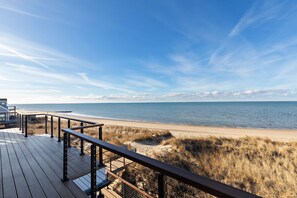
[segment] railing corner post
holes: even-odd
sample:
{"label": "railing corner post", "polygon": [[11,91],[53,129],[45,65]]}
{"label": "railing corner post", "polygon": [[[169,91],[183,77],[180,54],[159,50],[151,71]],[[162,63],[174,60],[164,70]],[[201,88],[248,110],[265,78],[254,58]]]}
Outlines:
{"label": "railing corner post", "polygon": [[[103,150],[101,146],[99,148],[99,166],[103,166],[104,165],[103,162]],[[100,126],[99,129],[99,136],[98,134],[99,140],[100,140],[104,139],[102,137],[102,132],[103,134],[102,130],[102,126]]]}
{"label": "railing corner post", "polygon": [[18,116],[19,124],[18,122],[19,126],[19,130],[21,130],[22,126],[21,127],[22,122],[21,124],[22,120],[21,121],[22,116],[20,113]]}
{"label": "railing corner post", "polygon": [[96,198],[96,147],[93,143],[91,146],[91,194],[90,194],[92,198]]}
{"label": "railing corner post", "polygon": [[25,119],[25,137],[28,137],[28,126],[27,125],[28,121],[28,117],[26,114]]}
{"label": "railing corner post", "polygon": [[45,133],[47,134],[48,133],[47,128],[48,117],[46,113],[45,118]]}
{"label": "railing corner post", "polygon": [[166,176],[162,173],[158,173],[158,197],[161,198],[165,198],[166,196],[166,185],[165,180]]}
{"label": "railing corner post", "polygon": [[58,142],[61,142],[61,119],[62,118],[58,117]]}
{"label": "railing corner post", "polygon": [[51,116],[51,136],[49,137],[53,138],[54,137],[53,134],[53,116]]}
{"label": "railing corner post", "polygon": [[24,115],[22,115],[21,118],[21,128],[23,134],[24,132]]}
{"label": "railing corner post", "polygon": [[69,180],[68,177],[67,169],[68,163],[68,152],[67,154],[68,150],[68,147],[67,142],[68,144],[67,138],[68,140],[68,135],[65,131],[64,133],[63,140],[63,174],[62,181],[65,182]]}
{"label": "railing corner post", "polygon": [[[80,139],[81,143],[80,141],[80,148],[81,150],[80,155],[84,155],[84,143],[83,139]],[[81,127],[80,131],[83,135],[84,132],[84,129],[82,128]],[[80,126],[83,127],[84,123],[82,122],[81,121]]]}
{"label": "railing corner post", "polygon": [[[68,147],[71,147],[70,136],[70,134],[68,134]],[[72,120],[68,119],[68,129],[71,128],[71,121]]]}

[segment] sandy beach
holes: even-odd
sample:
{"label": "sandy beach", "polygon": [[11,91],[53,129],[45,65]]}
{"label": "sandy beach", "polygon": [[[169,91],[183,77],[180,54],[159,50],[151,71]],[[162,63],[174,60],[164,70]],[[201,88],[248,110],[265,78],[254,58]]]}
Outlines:
{"label": "sandy beach", "polygon": [[180,138],[207,137],[205,136],[228,137],[242,137],[251,136],[256,137],[269,138],[273,140],[282,141],[297,141],[297,130],[281,129],[265,129],[243,128],[220,127],[202,126],[184,125],[156,123],[144,122],[128,121],[118,120],[104,119],[85,116],[81,116],[69,114],[64,114],[69,117],[92,121],[105,124],[106,125],[124,126],[131,127],[143,128],[163,130],[169,130],[173,136]]}

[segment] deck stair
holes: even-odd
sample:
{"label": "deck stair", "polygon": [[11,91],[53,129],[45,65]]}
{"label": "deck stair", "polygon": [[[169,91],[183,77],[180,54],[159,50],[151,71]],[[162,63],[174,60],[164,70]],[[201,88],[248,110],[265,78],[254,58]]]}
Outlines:
{"label": "deck stair", "polygon": [[[110,183],[107,176],[106,167],[102,167],[96,171],[96,191],[101,191],[102,188],[107,187]],[[74,180],[73,181],[88,195],[90,195],[91,191],[91,182],[90,184],[91,178],[91,173],[84,175]]]}

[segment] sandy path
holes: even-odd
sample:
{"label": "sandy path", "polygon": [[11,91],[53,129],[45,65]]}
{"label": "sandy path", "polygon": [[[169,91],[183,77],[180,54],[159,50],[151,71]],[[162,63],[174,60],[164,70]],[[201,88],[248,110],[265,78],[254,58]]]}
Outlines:
{"label": "sandy path", "polygon": [[232,137],[244,137],[249,136],[266,137],[270,138],[274,140],[287,141],[297,141],[297,130],[277,129],[264,129],[242,128],[218,127],[198,126],[186,125],[168,124],[141,122],[128,121],[116,120],[102,119],[82,116],[78,116],[67,114],[67,117],[70,117],[93,121],[107,125],[112,125],[133,127],[155,129],[164,130],[168,130],[176,137],[201,137],[209,136]]}

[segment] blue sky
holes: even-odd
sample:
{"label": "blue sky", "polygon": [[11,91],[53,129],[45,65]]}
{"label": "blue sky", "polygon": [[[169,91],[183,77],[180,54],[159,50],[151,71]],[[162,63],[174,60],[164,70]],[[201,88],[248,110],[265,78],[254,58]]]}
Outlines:
{"label": "blue sky", "polygon": [[167,0],[161,1],[112,1],[81,1],[77,0],[67,1],[54,0],[50,1],[28,0],[29,1],[0,0],[0,97],[7,97],[11,103],[51,103],[84,102],[134,102],[157,101],[236,101],[259,100],[297,100],[297,1],[232,0],[182,1]]}

